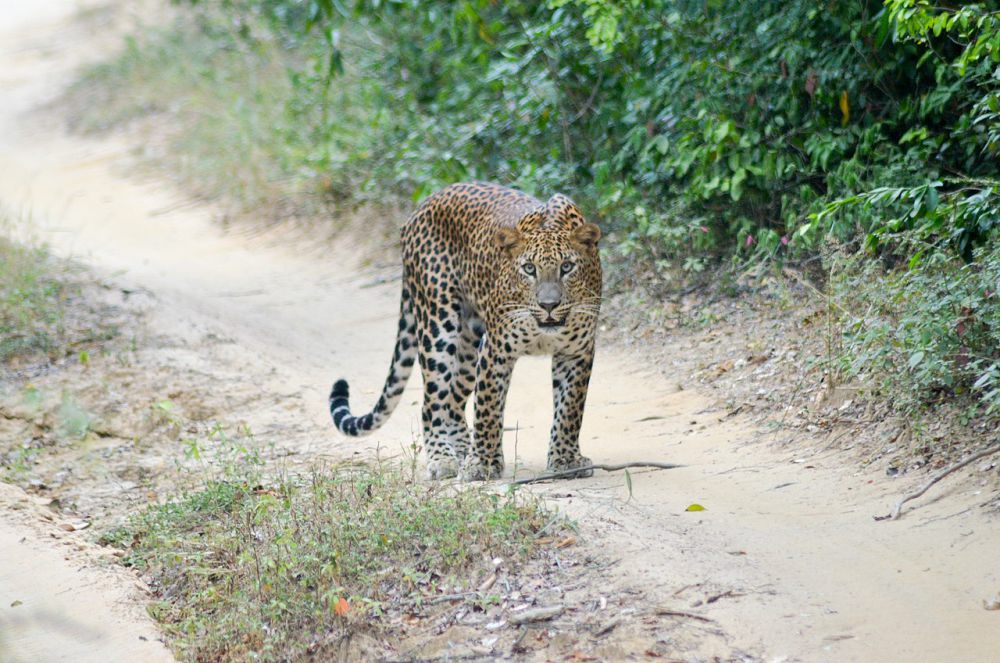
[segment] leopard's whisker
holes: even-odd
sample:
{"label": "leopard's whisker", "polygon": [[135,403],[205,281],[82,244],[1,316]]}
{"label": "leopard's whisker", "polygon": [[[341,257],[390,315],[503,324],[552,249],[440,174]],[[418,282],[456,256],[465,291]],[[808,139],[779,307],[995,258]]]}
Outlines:
{"label": "leopard's whisker", "polygon": [[517,321],[528,318],[532,317],[531,311],[522,309],[504,313],[502,317],[503,319],[511,321]]}

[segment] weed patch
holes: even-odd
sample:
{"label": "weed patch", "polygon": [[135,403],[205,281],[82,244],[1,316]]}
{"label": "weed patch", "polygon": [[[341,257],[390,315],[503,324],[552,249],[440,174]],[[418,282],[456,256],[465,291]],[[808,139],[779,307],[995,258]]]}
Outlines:
{"label": "weed patch", "polygon": [[1000,414],[1000,343],[1000,249],[977,250],[969,263],[943,253],[931,253],[917,269],[902,265],[887,271],[881,263],[858,254],[832,259],[831,295],[840,313],[837,327],[843,329],[833,370],[850,379],[858,379],[905,414],[946,400],[969,406],[965,419],[982,414],[995,420]]}
{"label": "weed patch", "polygon": [[422,604],[442,595],[475,589],[475,577],[498,557],[515,564],[531,555],[536,536],[550,519],[538,503],[514,493],[499,494],[480,487],[417,483],[407,471],[382,464],[317,470],[309,476],[284,478],[259,485],[254,478],[215,480],[169,504],[154,507],[104,538],[107,543],[127,547],[126,562],[146,572],[160,599],[150,609],[173,640],[175,649],[184,659],[221,661],[298,659],[307,655],[331,655],[346,639],[358,634],[385,635],[406,615],[420,612]]}
{"label": "weed patch", "polygon": [[50,362],[74,354],[82,364],[90,360],[89,350],[117,336],[117,313],[84,292],[88,284],[74,264],[54,257],[45,246],[31,239],[15,240],[9,230],[11,221],[0,212],[0,375],[17,371],[25,365]]}
{"label": "weed patch", "polygon": [[57,350],[65,336],[64,302],[74,291],[58,273],[59,269],[47,251],[42,247],[19,244],[0,235],[0,363],[6,362],[16,356],[35,354],[49,355]]}
{"label": "weed patch", "polygon": [[85,371],[93,353],[102,354],[111,349],[110,341],[117,336],[121,310],[108,304],[99,288],[73,263],[56,258],[45,246],[30,239],[13,240],[8,218],[0,215],[0,480],[27,485],[44,486],[34,470],[43,455],[81,443],[93,433],[97,420],[78,398],[76,384],[59,389],[59,394],[46,392],[30,382],[57,367],[73,365]]}

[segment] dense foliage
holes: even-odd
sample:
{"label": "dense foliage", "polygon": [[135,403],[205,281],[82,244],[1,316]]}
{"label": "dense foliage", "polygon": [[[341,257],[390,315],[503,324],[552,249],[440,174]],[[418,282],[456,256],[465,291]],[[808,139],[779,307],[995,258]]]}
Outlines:
{"label": "dense foliage", "polygon": [[[845,259],[830,268],[846,270],[837,295],[849,307],[863,291],[885,306],[867,307],[869,318],[845,321],[847,372],[891,374],[900,393],[932,394],[941,389],[979,389],[992,409],[1000,409],[997,344],[998,284],[992,282],[1000,214],[1000,15],[986,4],[932,6],[923,0],[894,0],[826,3],[710,0],[554,0],[536,2],[377,0],[244,0],[263,20],[318,62],[311,77],[299,77],[298,109],[327,102],[315,89],[336,86],[346,58],[377,81],[374,115],[354,151],[330,150],[329,126],[318,122],[311,161],[318,170],[361,169],[369,186],[423,194],[451,181],[472,178],[499,179],[541,192],[570,190],[618,232],[622,249],[695,272],[721,256],[801,256],[832,240],[883,257],[877,266]],[[859,279],[880,280],[885,288],[857,290]],[[887,325],[899,328],[885,335],[871,332]]]}
{"label": "dense foliage", "polygon": [[831,296],[844,309],[842,372],[892,377],[891,394],[913,394],[917,401],[933,400],[943,390],[977,393],[986,406],[1000,411],[1000,354],[995,343],[999,301],[994,275],[1000,220],[1000,16],[991,3],[932,4],[924,0],[866,0],[828,3],[715,0],[432,0],[192,0],[196,5],[225,15],[244,43],[275,43],[293,58],[285,121],[274,130],[287,136],[282,171],[312,179],[337,200],[383,199],[387,191],[418,198],[451,181],[480,178],[511,183],[544,196],[557,189],[572,194],[612,232],[620,252],[666,273],[694,276],[714,263],[824,258]]}
{"label": "dense foliage", "polygon": [[[913,0],[829,4],[666,0],[551,0],[547,2],[324,0],[243,0],[273,26],[329,66],[301,84],[323,86],[342,69],[345,56],[380,79],[383,110],[372,120],[371,143],[347,157],[366,160],[381,187],[388,180],[418,196],[447,182],[472,177],[499,178],[542,190],[561,188],[581,193],[618,227],[641,234],[660,252],[698,248],[727,253],[738,245],[770,251],[832,232],[844,237],[929,223],[965,256],[992,231],[998,178],[998,82],[995,69],[1000,59],[1000,16],[977,4],[950,11]],[[852,202],[906,202],[902,223],[886,224],[883,210],[864,205],[826,207],[842,197]],[[337,167],[320,134],[314,159],[323,167]],[[884,198],[858,195],[891,186]],[[350,35],[353,48],[340,44],[341,34]],[[904,195],[918,186],[919,198]],[[323,104],[322,96],[303,94]]]}

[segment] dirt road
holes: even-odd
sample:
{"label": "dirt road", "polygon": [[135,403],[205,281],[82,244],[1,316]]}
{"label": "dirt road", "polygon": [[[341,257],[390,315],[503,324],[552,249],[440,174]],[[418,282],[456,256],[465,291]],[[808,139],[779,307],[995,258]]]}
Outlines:
{"label": "dirt road", "polygon": [[[633,472],[631,494],[621,474],[537,487],[580,523],[581,545],[611,564],[606,585],[594,588],[594,597],[638,587],[646,603],[698,611],[716,622],[723,636],[697,655],[742,653],[759,660],[846,661],[994,661],[1000,651],[1000,613],[983,610],[982,601],[1000,591],[1000,527],[974,507],[984,499],[960,479],[940,487],[919,509],[896,523],[873,522],[872,515],[886,513],[897,496],[912,487],[855,471],[843,458],[818,451],[819,441],[806,438],[782,449],[772,449],[748,423],[726,414],[696,390],[678,388],[684,377],[667,371],[670,349],[650,349],[655,362],[601,347],[581,438],[585,454],[602,463],[657,459],[686,465],[670,472]],[[138,182],[125,176],[131,146],[112,140],[95,141],[68,136],[51,115],[37,112],[59,92],[77,65],[106,47],[71,20],[79,3],[62,0],[35,5],[5,1],[0,3],[0,200],[10,209],[29,211],[56,252],[78,258],[117,283],[154,292],[157,303],[151,320],[162,332],[196,340],[210,334],[228,339],[247,359],[243,383],[305,404],[308,413],[298,453],[344,455],[377,445],[393,450],[409,445],[419,427],[419,379],[412,380],[403,404],[379,435],[360,441],[338,438],[327,421],[324,396],[333,377],[350,377],[358,410],[377,397],[391,354],[398,294],[393,267],[365,268],[350,245],[321,246],[281,229],[255,234],[221,229],[210,207],[191,203],[164,182]],[[508,466],[525,475],[542,470],[551,411],[547,360],[523,360],[516,369],[506,419],[519,430],[504,437]],[[23,569],[55,547],[39,537],[32,549],[0,544],[0,570]],[[21,539],[21,523],[0,515],[0,542]],[[0,572],[0,615],[9,610],[13,574]],[[17,600],[45,604],[41,587],[18,586]],[[52,574],[67,572],[56,553],[46,563]],[[111,661],[133,658],[111,644]],[[707,507],[702,513],[684,511],[695,501]],[[106,599],[90,597],[87,610]]]}

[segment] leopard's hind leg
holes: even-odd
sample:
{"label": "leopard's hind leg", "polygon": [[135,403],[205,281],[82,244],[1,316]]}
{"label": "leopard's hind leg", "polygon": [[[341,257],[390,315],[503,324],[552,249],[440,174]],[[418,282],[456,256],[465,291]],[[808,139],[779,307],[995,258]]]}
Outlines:
{"label": "leopard's hind leg", "polygon": [[421,313],[418,320],[418,356],[424,382],[424,396],[422,412],[424,447],[427,454],[428,474],[431,479],[445,479],[456,475],[460,462],[469,446],[470,436],[464,410],[468,395],[461,357],[466,355],[463,338],[463,306],[460,294],[453,288],[442,286],[423,288],[427,306],[417,306]]}

